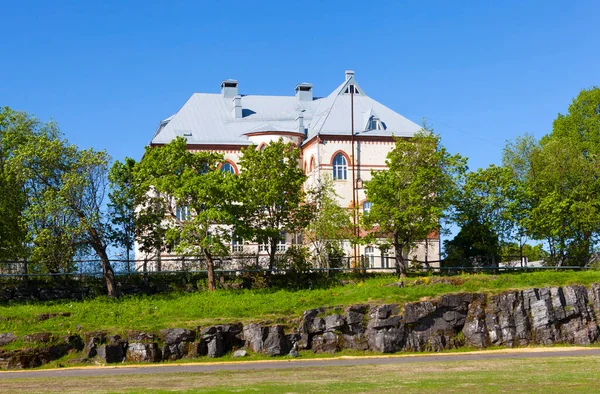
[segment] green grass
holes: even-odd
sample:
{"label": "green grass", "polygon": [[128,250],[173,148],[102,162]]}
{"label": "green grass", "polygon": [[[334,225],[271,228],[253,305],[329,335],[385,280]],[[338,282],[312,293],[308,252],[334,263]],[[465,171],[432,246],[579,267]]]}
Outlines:
{"label": "green grass", "polygon": [[284,369],[221,371],[201,373],[164,373],[153,375],[122,375],[118,376],[0,379],[0,393],[48,393],[52,392],[71,393],[169,393],[173,392],[196,393],[312,393],[333,392],[362,393],[366,392],[389,393],[434,393],[439,392],[462,393],[534,392],[545,393],[583,393],[600,391],[600,357],[596,356],[566,357],[435,362],[425,360],[421,362],[401,364],[322,367],[307,367]]}
{"label": "green grass", "polygon": [[[564,272],[547,271],[530,273],[492,275],[481,274],[450,277],[448,283],[438,283],[441,278],[433,277],[406,279],[404,289],[389,285],[399,280],[392,276],[376,277],[354,283],[323,289],[292,291],[282,290],[244,290],[170,294],[151,296],[130,296],[115,300],[104,297],[81,301],[39,302],[24,304],[5,304],[0,306],[0,332],[12,332],[18,335],[44,331],[48,331],[58,334],[81,331],[106,330],[117,333],[132,329],[155,331],[170,327],[180,327],[193,328],[210,324],[268,320],[291,324],[307,309],[324,306],[339,306],[361,303],[404,303],[453,292],[477,292],[496,293],[506,290],[572,284],[588,284],[600,281],[600,271]],[[57,317],[41,322],[37,319],[41,313],[70,312],[71,317]]]}

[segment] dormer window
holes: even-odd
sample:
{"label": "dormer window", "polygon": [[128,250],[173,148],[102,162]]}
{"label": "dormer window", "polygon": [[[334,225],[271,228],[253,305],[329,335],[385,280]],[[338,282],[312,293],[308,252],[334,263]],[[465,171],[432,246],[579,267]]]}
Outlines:
{"label": "dormer window", "polygon": [[368,124],[367,125],[367,130],[384,130],[386,129],[385,125],[378,117],[372,116],[369,120]]}
{"label": "dormer window", "polygon": [[350,84],[346,89],[344,93],[348,94],[352,93],[353,94],[360,94],[359,90],[358,89],[355,84]]}

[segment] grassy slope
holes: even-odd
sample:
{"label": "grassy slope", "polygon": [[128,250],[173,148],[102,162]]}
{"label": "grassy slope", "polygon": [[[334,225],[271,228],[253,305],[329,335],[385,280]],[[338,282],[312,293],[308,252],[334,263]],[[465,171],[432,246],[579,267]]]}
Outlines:
{"label": "grassy slope", "polygon": [[0,393],[46,393],[50,392],[73,393],[77,392],[98,393],[141,393],[152,392],[169,393],[173,391],[191,393],[251,392],[270,393],[345,392],[419,393],[424,392],[467,392],[471,393],[520,392],[561,393],[596,392],[600,391],[600,356],[570,357],[434,362],[427,361],[405,364],[345,366],[341,367],[312,367],[276,370],[219,371],[207,373],[166,373],[158,375],[131,375],[73,378],[34,378],[0,379]]}
{"label": "grassy slope", "polygon": [[[43,331],[58,333],[76,332],[79,324],[81,331],[106,329],[115,332],[123,332],[129,329],[150,330],[154,331],[170,327],[194,327],[217,323],[229,323],[239,321],[277,320],[285,323],[300,316],[304,310],[322,306],[348,305],[358,303],[403,303],[452,292],[481,292],[496,293],[504,290],[572,284],[588,284],[600,281],[600,271],[570,272],[537,272],[539,273],[491,275],[468,275],[450,278],[456,284],[436,283],[436,278],[407,279],[404,288],[386,285],[397,282],[397,278],[388,276],[369,279],[365,281],[326,289],[291,291],[282,290],[274,291],[263,290],[225,291],[147,296],[135,296],[114,300],[103,297],[79,302],[60,302],[0,305],[0,332],[13,332],[18,335]],[[50,312],[71,312],[71,317],[59,317],[40,322],[36,316]],[[418,280],[422,283],[413,286],[414,280]]]}

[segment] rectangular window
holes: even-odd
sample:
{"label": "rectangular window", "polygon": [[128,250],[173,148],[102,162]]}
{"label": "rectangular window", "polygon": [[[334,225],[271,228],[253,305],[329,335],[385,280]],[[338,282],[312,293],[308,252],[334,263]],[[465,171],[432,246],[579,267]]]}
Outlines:
{"label": "rectangular window", "polygon": [[373,246],[369,246],[365,248],[365,252],[366,264],[369,268],[374,268],[375,257],[374,252],[374,248]]}
{"label": "rectangular window", "polygon": [[370,212],[372,206],[372,202],[366,201],[363,204],[363,211],[366,215],[367,214]]}
{"label": "rectangular window", "polygon": [[188,206],[176,206],[176,210],[175,214],[177,219],[181,221],[185,221],[191,219],[190,211]]}
{"label": "rectangular window", "polygon": [[277,245],[277,251],[280,252],[285,251],[286,249],[286,233],[282,232],[284,233],[281,233],[281,237]]}
{"label": "rectangular window", "polygon": [[235,253],[236,252],[243,252],[244,250],[244,242],[242,238],[240,237],[234,236],[232,237],[231,246],[231,251]]}

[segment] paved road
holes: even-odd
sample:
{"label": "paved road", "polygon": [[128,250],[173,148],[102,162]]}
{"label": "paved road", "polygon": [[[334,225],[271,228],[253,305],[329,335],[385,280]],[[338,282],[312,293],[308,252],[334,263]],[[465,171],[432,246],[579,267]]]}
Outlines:
{"label": "paved road", "polygon": [[0,372],[0,379],[13,378],[72,377],[105,376],[141,374],[184,373],[198,373],[225,370],[237,371],[242,370],[269,369],[281,369],[315,367],[366,365],[381,365],[432,362],[463,361],[504,359],[527,358],[574,357],[591,356],[600,356],[600,348],[580,348],[569,350],[535,350],[527,351],[520,350],[512,352],[486,352],[433,355],[401,356],[357,358],[316,359],[296,360],[268,361],[228,363],[168,365],[156,365],[148,366],[84,368],[80,369],[75,368],[67,369],[42,370],[18,372]]}

